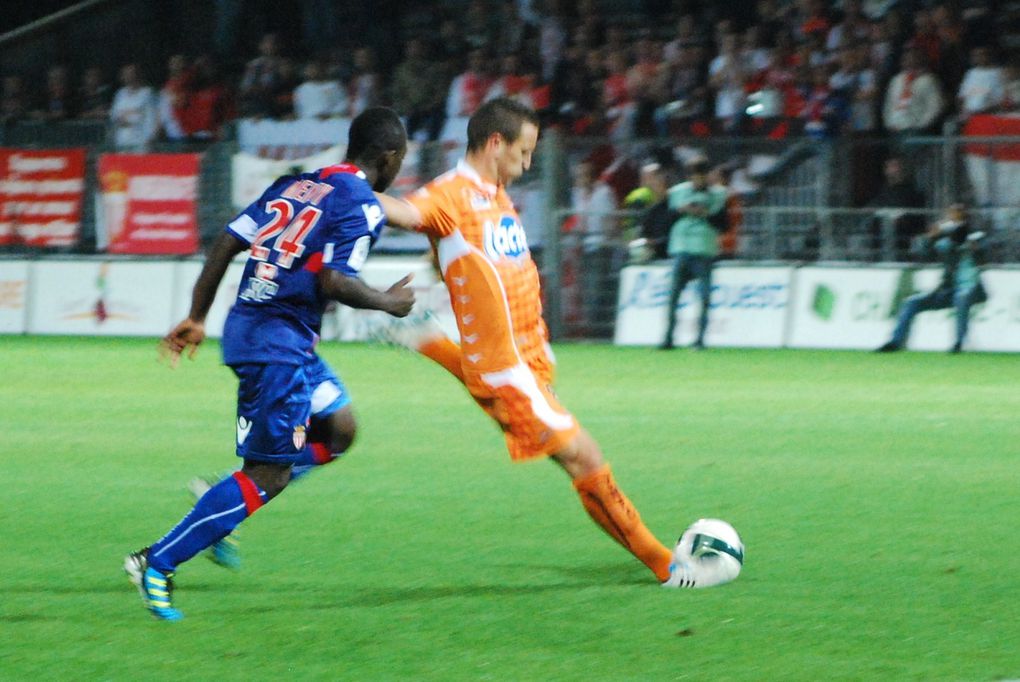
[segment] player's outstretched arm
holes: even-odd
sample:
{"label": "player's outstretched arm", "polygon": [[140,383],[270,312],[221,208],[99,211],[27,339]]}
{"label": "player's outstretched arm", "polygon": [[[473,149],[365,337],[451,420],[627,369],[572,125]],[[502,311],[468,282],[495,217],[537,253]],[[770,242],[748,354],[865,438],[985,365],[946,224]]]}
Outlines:
{"label": "player's outstretched arm", "polygon": [[192,302],[188,317],[176,325],[161,341],[161,354],[168,358],[172,367],[176,366],[181,354],[187,350],[189,358],[194,359],[198,347],[205,339],[204,320],[213,302],[217,290],[226,270],[234,256],[248,248],[248,244],[225,232],[217,240],[207,258],[192,293]]}
{"label": "player's outstretched arm", "polygon": [[381,205],[386,216],[386,220],[388,225],[404,229],[413,230],[422,224],[422,217],[420,211],[408,201],[377,192],[375,196]]}
{"label": "player's outstretched arm", "polygon": [[381,310],[395,317],[404,317],[410,313],[415,301],[414,290],[408,286],[413,277],[412,273],[407,275],[384,291],[377,290],[364,283],[360,278],[346,275],[338,271],[324,268],[319,275],[319,284],[324,294],[328,297],[352,308]]}

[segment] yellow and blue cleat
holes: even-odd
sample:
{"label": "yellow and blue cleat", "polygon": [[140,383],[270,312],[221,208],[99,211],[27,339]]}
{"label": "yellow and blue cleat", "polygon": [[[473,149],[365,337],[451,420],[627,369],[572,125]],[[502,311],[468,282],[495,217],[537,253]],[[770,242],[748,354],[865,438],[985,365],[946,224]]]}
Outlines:
{"label": "yellow and blue cleat", "polygon": [[156,619],[168,621],[176,621],[183,619],[183,614],[172,606],[173,574],[164,574],[149,566],[147,559],[148,547],[139,551],[130,554],[125,558],[124,569],[130,580],[138,589],[145,605]]}

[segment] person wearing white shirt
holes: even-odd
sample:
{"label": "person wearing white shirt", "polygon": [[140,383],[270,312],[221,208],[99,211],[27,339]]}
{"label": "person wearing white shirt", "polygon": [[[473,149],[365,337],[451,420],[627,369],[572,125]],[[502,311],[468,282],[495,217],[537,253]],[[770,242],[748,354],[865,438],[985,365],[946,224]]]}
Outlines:
{"label": "person wearing white shirt", "polygon": [[120,77],[123,86],[118,89],[114,97],[109,116],[113,130],[113,140],[116,147],[123,150],[144,150],[153,140],[158,130],[157,98],[152,88],[143,84],[137,64],[127,64],[121,68]]}
{"label": "person wearing white shirt", "polygon": [[297,119],[323,119],[333,117],[343,116],[348,113],[349,103],[346,91],[338,81],[326,79],[323,74],[323,70],[318,62],[312,61],[305,66],[304,73],[305,81],[296,87],[294,91],[294,109]]}
{"label": "person wearing white shirt", "polygon": [[978,113],[986,112],[996,109],[1002,104],[1005,94],[1005,86],[1002,69],[991,64],[991,50],[986,47],[974,47],[971,52],[971,67],[965,74],[957,94],[961,115],[965,117]]}
{"label": "person wearing white shirt", "polygon": [[936,77],[924,69],[920,52],[915,49],[909,49],[904,52],[902,59],[902,70],[894,76],[887,89],[883,109],[883,122],[888,130],[895,133],[922,133],[930,131],[937,121],[944,108],[944,99]]}

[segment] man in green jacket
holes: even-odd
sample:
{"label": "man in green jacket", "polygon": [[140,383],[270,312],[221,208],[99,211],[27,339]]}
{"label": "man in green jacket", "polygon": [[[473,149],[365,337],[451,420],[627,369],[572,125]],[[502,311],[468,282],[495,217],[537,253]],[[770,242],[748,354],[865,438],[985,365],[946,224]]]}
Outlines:
{"label": "man in green jacket", "polygon": [[681,214],[670,229],[667,249],[668,255],[674,259],[667,317],[667,331],[659,349],[668,350],[674,347],[674,333],[677,317],[677,306],[682,292],[691,280],[698,279],[701,296],[701,310],[697,337],[693,347],[697,349],[703,348],[708,319],[713,264],[718,252],[718,229],[709,219],[724,209],[727,193],[725,186],[711,182],[707,159],[698,156],[685,165],[689,180],[669,188],[669,208]]}

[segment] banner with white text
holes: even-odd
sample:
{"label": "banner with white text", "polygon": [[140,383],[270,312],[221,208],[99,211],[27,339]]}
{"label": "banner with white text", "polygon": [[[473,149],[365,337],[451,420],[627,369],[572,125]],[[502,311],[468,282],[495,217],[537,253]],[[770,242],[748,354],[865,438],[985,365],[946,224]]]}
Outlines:
{"label": "banner with white text", "polygon": [[18,245],[36,247],[64,247],[76,245],[80,231],[82,198],[84,183],[86,151],[82,149],[27,150],[15,149],[0,149],[0,245]]}
{"label": "banner with white text", "polygon": [[101,191],[97,207],[97,245],[111,254],[188,255],[199,251],[197,204],[200,156],[196,154],[105,154],[100,157],[98,168]]}

